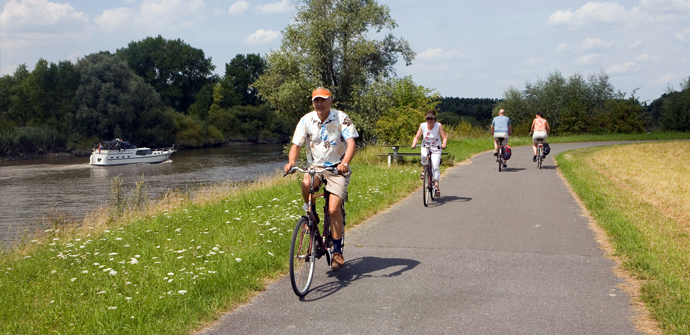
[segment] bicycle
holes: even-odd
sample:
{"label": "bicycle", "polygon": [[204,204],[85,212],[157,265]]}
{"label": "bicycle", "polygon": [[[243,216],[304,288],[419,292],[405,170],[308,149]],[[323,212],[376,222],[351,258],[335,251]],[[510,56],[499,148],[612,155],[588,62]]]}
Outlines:
{"label": "bicycle", "polygon": [[543,139],[538,139],[537,150],[537,165],[540,170],[542,168],[542,164],[544,157],[544,152]]}
{"label": "bicycle", "polygon": [[[433,178],[431,158],[431,146],[427,144],[423,144],[422,147],[427,148],[427,163],[422,170],[424,175],[422,179],[423,189],[423,203],[426,208],[428,205],[432,200],[435,200],[435,188]],[[440,145],[436,147],[440,149]]]}
{"label": "bicycle", "polygon": [[[300,297],[307,295],[314,273],[315,261],[325,255],[330,268],[332,268],[331,262],[332,258],[332,241],[330,229],[329,203],[330,193],[325,188],[327,181],[323,178],[324,193],[315,194],[314,183],[314,175],[326,171],[337,172],[336,167],[329,167],[321,169],[310,168],[306,170],[294,166],[286,175],[299,171],[310,175],[310,187],[308,201],[306,208],[306,214],[300,217],[294,229],[291,241],[289,266],[292,289]],[[323,235],[319,233],[319,220],[316,210],[315,200],[320,197],[324,197],[325,201],[324,210]],[[344,231],[346,214],[344,208],[344,199],[340,207],[343,222],[342,245],[343,251],[345,244]]]}
{"label": "bicycle", "polygon": [[497,154],[497,161],[499,165],[499,172],[501,172],[503,168],[507,167],[506,163],[505,162],[503,153],[504,147],[502,143],[502,141],[506,138],[502,137],[498,137],[496,138],[499,142]]}

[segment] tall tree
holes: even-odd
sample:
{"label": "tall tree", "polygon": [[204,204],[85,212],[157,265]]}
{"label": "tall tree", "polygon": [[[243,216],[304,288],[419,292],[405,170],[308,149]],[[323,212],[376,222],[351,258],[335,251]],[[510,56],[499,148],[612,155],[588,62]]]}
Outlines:
{"label": "tall tree", "polygon": [[[309,92],[320,85],[330,89],[334,95],[338,108],[346,109],[353,104],[353,96],[358,96],[364,93],[369,85],[379,78],[394,75],[394,66],[401,55],[408,66],[415,56],[406,40],[396,38],[390,32],[380,40],[370,39],[371,34],[394,29],[398,24],[391,18],[389,8],[373,0],[296,0],[297,13],[292,24],[285,28],[281,48],[266,55],[267,65],[266,72],[254,84],[259,90],[261,98],[267,101],[282,114],[294,121],[309,110]],[[351,115],[358,112],[350,109]]]}
{"label": "tall tree", "polygon": [[165,39],[159,35],[155,37],[148,37],[140,41],[131,41],[126,48],[117,49],[117,55],[126,61],[132,70],[159,93],[163,104],[172,107],[178,111],[186,113],[190,105],[194,103],[195,98],[204,85],[217,80],[213,72],[215,68],[210,57],[206,58],[203,51],[192,47],[180,39],[172,40]]}
{"label": "tall tree", "polygon": [[174,128],[172,117],[162,110],[159,96],[154,89],[131,71],[125,62],[118,57],[104,54],[93,54],[83,58],[78,64],[81,75],[80,84],[76,94],[78,108],[73,120],[73,127],[87,137],[95,136],[101,139],[111,139],[117,137],[149,145],[164,145],[173,143],[174,133],[170,130]]}
{"label": "tall tree", "polygon": [[230,62],[225,64],[225,75],[221,83],[223,91],[224,101],[221,103],[221,107],[226,108],[239,104],[244,106],[248,105],[257,106],[262,103],[258,96],[258,91],[256,87],[251,86],[264,72],[266,65],[266,61],[258,54],[237,54]]}

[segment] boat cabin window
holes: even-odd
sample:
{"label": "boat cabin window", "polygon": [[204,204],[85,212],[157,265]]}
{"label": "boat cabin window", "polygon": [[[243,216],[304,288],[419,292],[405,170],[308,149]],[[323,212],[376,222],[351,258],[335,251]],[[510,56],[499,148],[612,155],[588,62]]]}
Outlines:
{"label": "boat cabin window", "polygon": [[138,150],[136,151],[136,155],[150,155],[152,152],[152,150],[148,149],[150,150],[143,149],[145,150]]}

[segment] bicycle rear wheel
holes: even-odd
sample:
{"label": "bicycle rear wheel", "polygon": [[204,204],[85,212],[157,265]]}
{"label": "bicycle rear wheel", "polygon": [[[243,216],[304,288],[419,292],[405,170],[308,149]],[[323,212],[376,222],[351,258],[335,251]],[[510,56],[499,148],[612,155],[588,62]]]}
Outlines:
{"label": "bicycle rear wheel", "polygon": [[542,168],[543,154],[543,149],[544,148],[540,147],[538,149],[538,168],[540,169]]}
{"label": "bicycle rear wheel", "polygon": [[498,156],[497,160],[499,165],[499,172],[503,171],[502,170],[503,160],[503,153],[502,148],[499,148],[498,151]]}
{"label": "bicycle rear wheel", "polygon": [[297,223],[293,232],[290,249],[290,259],[289,263],[291,283],[295,294],[302,297],[308,292],[313,276],[316,257],[316,237],[312,233],[308,225],[308,218],[302,216]]}

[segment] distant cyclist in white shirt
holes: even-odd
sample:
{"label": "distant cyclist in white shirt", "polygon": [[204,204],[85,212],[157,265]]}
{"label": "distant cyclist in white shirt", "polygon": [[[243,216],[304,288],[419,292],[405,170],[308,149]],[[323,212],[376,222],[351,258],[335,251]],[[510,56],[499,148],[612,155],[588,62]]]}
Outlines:
{"label": "distant cyclist in white shirt", "polygon": [[[355,154],[355,139],[358,134],[348,115],[341,111],[331,108],[332,102],[331,92],[324,88],[318,88],[312,92],[312,103],[315,110],[303,116],[296,127],[289,156],[289,162],[284,167],[284,171],[288,173],[297,161],[301,147],[307,143],[307,158],[310,165],[318,167],[337,167],[337,173],[327,171],[317,174],[318,178],[314,178],[314,187],[318,189],[324,177],[327,181],[326,189],[331,193],[329,200],[329,214],[332,226],[331,233],[334,249],[332,261],[332,269],[337,270],[344,265],[344,259],[342,255],[342,231],[343,219],[339,210],[341,204],[346,198],[351,172],[349,164]],[[302,184],[302,193],[305,203],[308,201],[310,182],[309,175],[305,174]]]}
{"label": "distant cyclist in white shirt", "polygon": [[[440,169],[441,149],[445,149],[447,146],[447,138],[444,130],[442,124],[436,121],[436,111],[431,110],[426,113],[426,122],[420,124],[418,131],[413,140],[411,147],[415,148],[420,137],[423,135],[422,144],[427,144],[431,146],[430,154],[425,147],[421,147],[421,164],[425,167],[428,163],[428,157],[431,156],[431,159],[433,178],[435,185],[435,196],[440,196]],[[423,169],[421,177],[424,178],[424,174]]]}
{"label": "distant cyclist in white shirt", "polygon": [[[504,138],[502,145],[508,145],[509,137],[512,136],[512,126],[509,118],[505,116],[505,112],[504,108],[499,110],[499,115],[492,120],[491,133],[494,138],[494,145],[495,149],[494,152],[494,156],[496,156],[498,151],[498,138]],[[504,168],[506,165],[504,161]]]}

